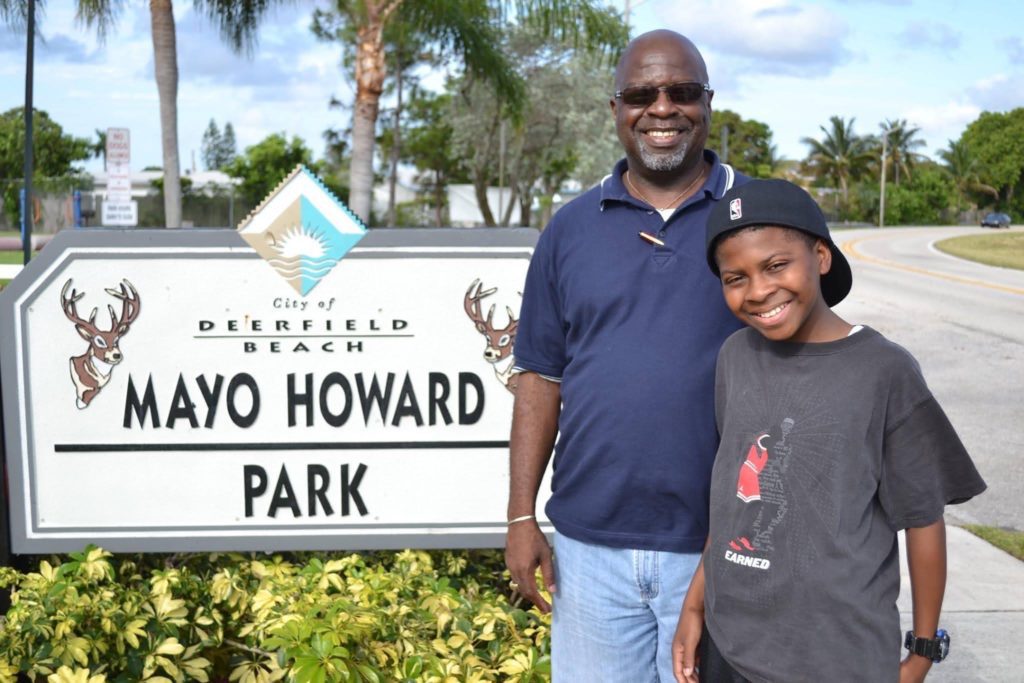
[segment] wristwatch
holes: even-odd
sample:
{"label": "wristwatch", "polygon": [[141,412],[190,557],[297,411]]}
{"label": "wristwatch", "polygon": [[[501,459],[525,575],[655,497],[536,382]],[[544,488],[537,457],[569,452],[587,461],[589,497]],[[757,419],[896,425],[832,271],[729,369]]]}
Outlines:
{"label": "wristwatch", "polygon": [[935,663],[941,662],[948,656],[950,645],[950,636],[944,629],[938,629],[933,639],[916,637],[912,631],[907,631],[905,636],[904,647],[912,653],[925,657]]}

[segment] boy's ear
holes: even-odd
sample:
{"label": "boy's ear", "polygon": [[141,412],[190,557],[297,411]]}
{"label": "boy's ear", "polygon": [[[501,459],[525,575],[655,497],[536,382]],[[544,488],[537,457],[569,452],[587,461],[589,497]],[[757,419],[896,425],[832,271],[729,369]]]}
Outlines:
{"label": "boy's ear", "polygon": [[815,245],[815,251],[818,257],[819,263],[819,274],[824,275],[830,272],[832,260],[832,253],[830,248],[824,241],[819,239]]}

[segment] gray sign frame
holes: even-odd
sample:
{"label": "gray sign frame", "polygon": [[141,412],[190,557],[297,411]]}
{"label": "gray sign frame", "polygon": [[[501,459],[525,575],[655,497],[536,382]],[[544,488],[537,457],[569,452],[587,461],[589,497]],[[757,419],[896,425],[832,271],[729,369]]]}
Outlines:
{"label": "gray sign frame", "polygon": [[[88,529],[81,529],[83,536],[72,538],[40,538],[23,493],[29,472],[24,471],[23,461],[32,464],[36,455],[30,442],[27,455],[20,452],[23,434],[19,418],[22,403],[27,400],[28,378],[17,376],[18,353],[28,354],[29,339],[14,336],[13,330],[22,329],[38,292],[60,276],[64,265],[79,258],[145,258],[148,251],[162,259],[173,253],[231,248],[230,257],[221,252],[209,258],[261,259],[234,230],[225,229],[148,230],[84,229],[58,233],[46,248],[0,293],[0,374],[3,423],[0,427],[0,455],[7,465],[10,498],[2,504],[9,514],[11,551],[17,555],[74,551],[91,542],[115,552],[358,550],[413,548],[468,548],[503,547],[506,527],[492,522],[453,525],[460,531],[451,531],[433,524],[424,524],[422,533],[376,535],[370,534],[346,535],[343,524],[323,526],[324,534],[290,537],[284,535],[252,536],[207,536],[188,539],[145,536],[145,528],[122,528],[128,535],[94,540],[87,536]],[[526,228],[469,229],[409,229],[371,229],[346,259],[402,258],[397,249],[426,247],[445,258],[518,257],[529,258],[538,236],[538,230]],[[88,253],[77,252],[65,258],[65,251],[87,247]],[[549,536],[554,529],[545,520],[541,527]],[[507,441],[490,446],[507,448]],[[402,529],[421,525],[401,524]]]}

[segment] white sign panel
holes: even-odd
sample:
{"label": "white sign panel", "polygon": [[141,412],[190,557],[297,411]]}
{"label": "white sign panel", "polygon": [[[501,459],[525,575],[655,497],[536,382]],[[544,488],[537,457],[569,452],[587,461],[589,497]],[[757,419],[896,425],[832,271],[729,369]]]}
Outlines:
{"label": "white sign panel", "polygon": [[130,166],[130,130],[127,128],[108,128],[106,138],[106,161],[108,173],[112,165],[119,165]]}
{"label": "white sign panel", "polygon": [[373,230],[303,296],[234,231],[63,231],[0,296],[4,414],[14,552],[65,552],[93,542],[114,551],[233,549],[301,549],[501,546],[504,536],[508,481],[508,444],[513,394],[506,385],[511,361],[501,337],[514,329],[535,230]]}
{"label": "white sign panel", "polygon": [[108,201],[119,203],[130,201],[131,193],[131,180],[129,174],[123,175],[109,175],[107,181],[107,187],[106,194]]}
{"label": "white sign panel", "polygon": [[119,226],[130,227],[138,225],[138,206],[136,201],[132,200],[122,203],[116,203],[108,199],[102,203],[101,216],[101,223],[105,226]]}

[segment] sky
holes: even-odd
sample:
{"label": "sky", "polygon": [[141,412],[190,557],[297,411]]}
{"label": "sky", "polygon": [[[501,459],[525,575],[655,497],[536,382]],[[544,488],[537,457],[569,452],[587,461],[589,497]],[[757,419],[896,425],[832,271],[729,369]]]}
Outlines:
{"label": "sky", "polygon": [[[1007,0],[631,0],[631,35],[658,28],[673,29],[691,38],[706,56],[715,106],[770,125],[779,154],[793,160],[807,156],[802,137],[818,137],[833,115],[855,120],[854,132],[873,135],[885,119],[908,119],[927,144],[921,151],[934,158],[983,111],[1006,111],[1024,105],[1024,3]],[[176,2],[179,85],[179,144],[182,169],[203,169],[200,151],[202,135],[212,117],[220,127],[231,122],[240,151],[275,132],[302,137],[318,159],[323,153],[323,130],[348,127],[351,111],[329,107],[332,98],[351,104],[355,91],[340,65],[340,46],[317,41],[309,29],[313,8],[328,5],[322,0],[299,0],[271,11],[261,28],[257,47],[251,56],[233,54],[205,18],[192,11],[190,2]],[[161,165],[159,106],[155,83],[147,1],[130,0],[104,43],[88,28],[75,24],[72,0],[49,0],[39,21],[34,73],[34,102],[69,133],[95,140],[95,130],[124,126],[131,130],[132,169]],[[0,27],[0,112],[23,105],[25,92],[25,34]],[[100,160],[85,163],[87,170],[101,170]],[[594,106],[607,106],[607,96],[599,93]],[[617,0],[611,4],[624,11],[627,0]],[[443,73],[426,81],[443,82]]]}

